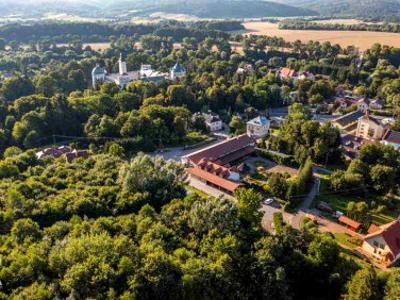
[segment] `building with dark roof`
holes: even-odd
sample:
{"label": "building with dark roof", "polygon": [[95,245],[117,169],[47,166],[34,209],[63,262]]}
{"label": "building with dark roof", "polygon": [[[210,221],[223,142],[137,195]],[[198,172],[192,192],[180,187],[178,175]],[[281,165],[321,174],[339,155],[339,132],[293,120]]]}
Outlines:
{"label": "building with dark roof", "polygon": [[342,116],[334,120],[333,121],[333,125],[339,129],[347,132],[350,133],[356,129],[357,128],[353,126],[357,123],[359,118],[360,118],[365,114],[362,112],[358,110]]}
{"label": "building with dark roof", "polygon": [[367,255],[380,264],[386,267],[392,266],[400,257],[400,220],[397,220],[390,223],[380,226],[371,226],[369,230],[369,234],[365,236],[363,243],[361,247],[362,252]]}
{"label": "building with dark roof", "polygon": [[174,80],[182,77],[186,75],[186,71],[184,67],[178,62],[170,69],[170,79]]}
{"label": "building with dark roof", "polygon": [[190,154],[182,158],[183,162],[191,167],[186,169],[190,176],[226,193],[231,194],[242,185],[238,182],[240,179],[239,168],[235,168],[235,163],[241,159],[255,152],[255,140],[245,134],[228,139],[222,142]]}
{"label": "building with dark roof", "polygon": [[343,150],[346,159],[350,160],[356,158],[361,147],[364,145],[372,143],[372,141],[354,135],[348,134],[346,135],[341,137],[341,146]]}
{"label": "building with dark roof", "polygon": [[382,139],[381,143],[385,145],[389,145],[394,147],[396,149],[400,149],[400,132],[388,129]]}

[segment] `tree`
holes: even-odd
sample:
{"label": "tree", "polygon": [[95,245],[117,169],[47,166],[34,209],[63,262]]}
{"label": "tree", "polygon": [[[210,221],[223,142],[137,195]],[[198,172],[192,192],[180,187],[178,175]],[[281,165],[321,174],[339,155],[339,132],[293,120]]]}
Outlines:
{"label": "tree", "polygon": [[378,192],[385,194],[389,192],[395,185],[396,176],[396,172],[394,168],[378,164],[374,166],[370,169],[370,174],[374,189]]}
{"label": "tree", "polygon": [[376,271],[371,267],[365,268],[357,271],[348,284],[347,288],[347,292],[344,296],[344,300],[361,300],[359,299],[368,300],[372,300],[379,299],[378,294],[379,289],[378,285],[378,281]]}
{"label": "tree", "polygon": [[30,219],[28,218],[24,218],[26,219],[20,219],[16,221],[13,225],[11,230],[11,234],[14,239],[18,244],[22,244],[25,240],[29,238],[33,241],[35,241],[39,239],[41,235],[41,232],[38,224]]}
{"label": "tree", "polygon": [[245,124],[241,119],[239,116],[233,116],[230,123],[229,122],[229,126],[232,132],[233,132],[237,135],[244,132],[245,128]]}
{"label": "tree", "polygon": [[390,273],[387,280],[385,288],[385,293],[384,300],[397,300],[400,294],[400,269],[396,268],[394,268]]}
{"label": "tree", "polygon": [[241,188],[235,191],[234,195],[238,202],[238,206],[239,218],[247,224],[252,226],[256,226],[256,227],[260,226],[261,218],[261,213],[258,211],[261,207],[262,196],[257,192],[251,189]]}

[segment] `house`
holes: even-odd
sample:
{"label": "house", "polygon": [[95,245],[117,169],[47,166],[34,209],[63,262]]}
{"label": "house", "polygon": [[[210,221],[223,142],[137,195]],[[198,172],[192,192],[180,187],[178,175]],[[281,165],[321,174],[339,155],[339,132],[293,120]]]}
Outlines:
{"label": "house", "polygon": [[369,107],[372,110],[382,110],[384,108],[385,102],[381,99],[376,99],[372,101],[371,100]]}
{"label": "house", "polygon": [[241,67],[238,67],[238,68],[236,72],[238,74],[250,74],[254,72],[254,69],[252,65],[250,64],[245,64]]}
{"label": "house", "polygon": [[367,98],[362,98],[357,101],[357,109],[360,111],[365,112],[363,113],[367,112],[368,109],[369,111],[370,100]]}
{"label": "house", "polygon": [[350,113],[342,116],[332,121],[332,124],[340,130],[350,133],[355,132],[357,128],[358,120],[363,116],[363,112],[357,110]]}
{"label": "house", "polygon": [[380,121],[376,118],[372,116],[370,116],[368,109],[366,113],[363,117],[362,117],[358,119],[357,127],[356,132],[356,136],[361,137],[366,139],[379,140],[383,137],[386,131],[386,126],[382,125]]}
{"label": "house", "polygon": [[89,154],[87,150],[79,150],[75,149],[71,152],[69,152],[65,154],[66,158],[66,162],[68,163],[72,163],[76,158],[88,158],[89,156]]}
{"label": "house", "polygon": [[396,150],[400,149],[400,132],[388,129],[384,135],[381,141],[382,144],[387,145],[393,146]]}
{"label": "house", "polygon": [[353,98],[349,97],[340,97],[335,99],[335,104],[341,108],[345,109],[346,108],[352,105],[353,105],[357,104],[357,100]]}
{"label": "house", "polygon": [[182,65],[178,62],[170,69],[170,79],[173,80],[178,79],[185,76],[186,75],[186,71]]}
{"label": "house", "polygon": [[213,132],[221,130],[223,128],[223,124],[222,121],[218,115],[211,113],[203,113],[204,119],[205,117],[205,122],[206,126],[210,132]]}
{"label": "house", "polygon": [[241,185],[238,181],[240,180],[239,167],[235,167],[235,163],[244,157],[253,154],[255,151],[255,140],[245,134],[228,139],[222,142],[190,154],[182,158],[182,162],[189,166],[186,170],[190,176],[191,180],[195,179],[224,192],[232,195]]}
{"label": "house", "polygon": [[335,88],[335,94],[339,97],[353,97],[353,91],[346,88],[345,86],[340,85]]}
{"label": "house", "polygon": [[341,137],[341,146],[343,150],[345,158],[349,160],[356,158],[360,149],[363,145],[372,143],[372,141],[354,135],[348,134],[346,135]]}
{"label": "house", "polygon": [[72,151],[73,150],[71,147],[62,145],[64,146],[54,147],[52,147],[46,148],[36,153],[36,157],[39,159],[41,159],[45,157],[50,156],[54,158],[57,158],[64,154]]}
{"label": "house", "polygon": [[356,232],[360,230],[362,224],[344,215],[341,215],[338,220],[339,222],[340,223],[344,225],[351,230]]}
{"label": "house", "polygon": [[287,79],[291,79],[292,80],[297,79],[297,72],[295,70],[288,68],[281,68],[279,71],[278,75],[281,80]]}
{"label": "house", "polygon": [[259,116],[247,122],[247,134],[250,136],[257,138],[263,137],[268,135],[269,133],[270,124],[270,120],[268,119],[264,116]]}
{"label": "house", "polygon": [[283,117],[271,117],[270,120],[270,128],[279,129],[285,120]]}
{"label": "house", "polygon": [[303,80],[307,79],[308,80],[315,81],[315,75],[312,73],[308,71],[303,71],[305,72],[300,72],[298,75],[297,80]]}
{"label": "house", "polygon": [[389,267],[393,265],[400,257],[400,220],[397,220],[390,223],[381,226],[371,225],[370,229],[368,230],[369,234],[364,237],[363,243],[361,247],[362,252],[384,266]]}

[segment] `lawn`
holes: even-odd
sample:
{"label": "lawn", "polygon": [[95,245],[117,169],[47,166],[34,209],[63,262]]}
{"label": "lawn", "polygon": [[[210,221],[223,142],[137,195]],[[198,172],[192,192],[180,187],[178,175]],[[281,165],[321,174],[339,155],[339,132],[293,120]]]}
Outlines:
{"label": "lawn", "polygon": [[209,195],[189,185],[185,185],[186,190],[191,193],[195,193],[196,194],[203,198],[206,198],[211,197]]}
{"label": "lawn", "polygon": [[349,235],[345,233],[335,233],[334,236],[335,236],[335,240],[340,244],[353,250],[357,248],[360,245],[355,244],[352,237]]}
{"label": "lawn", "polygon": [[[347,204],[351,201],[356,202],[365,201],[368,203],[366,200],[373,200],[372,198],[376,198],[372,194],[370,199],[355,195],[347,195],[349,194],[335,192],[329,189],[329,176],[322,176],[321,178],[320,193],[316,197],[313,202],[312,207],[316,207],[319,201],[323,201],[329,204],[334,211],[346,212]],[[381,213],[375,213],[372,209],[369,213],[372,218],[372,223],[379,225],[385,224],[395,220],[400,213],[400,202],[396,209],[387,209]]]}

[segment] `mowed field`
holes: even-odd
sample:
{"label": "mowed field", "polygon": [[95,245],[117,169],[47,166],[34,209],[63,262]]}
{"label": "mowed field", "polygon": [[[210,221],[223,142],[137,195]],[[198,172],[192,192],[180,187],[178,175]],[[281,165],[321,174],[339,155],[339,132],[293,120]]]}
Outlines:
{"label": "mowed field", "polygon": [[362,51],[368,49],[375,43],[392,46],[400,48],[400,33],[373,32],[359,31],[335,31],[313,30],[280,30],[276,24],[265,22],[246,22],[242,24],[247,29],[237,33],[260,35],[277,36],[292,42],[298,40],[305,42],[312,40],[322,42],[329,41],[333,44],[338,44],[345,48],[350,45],[354,45]]}

